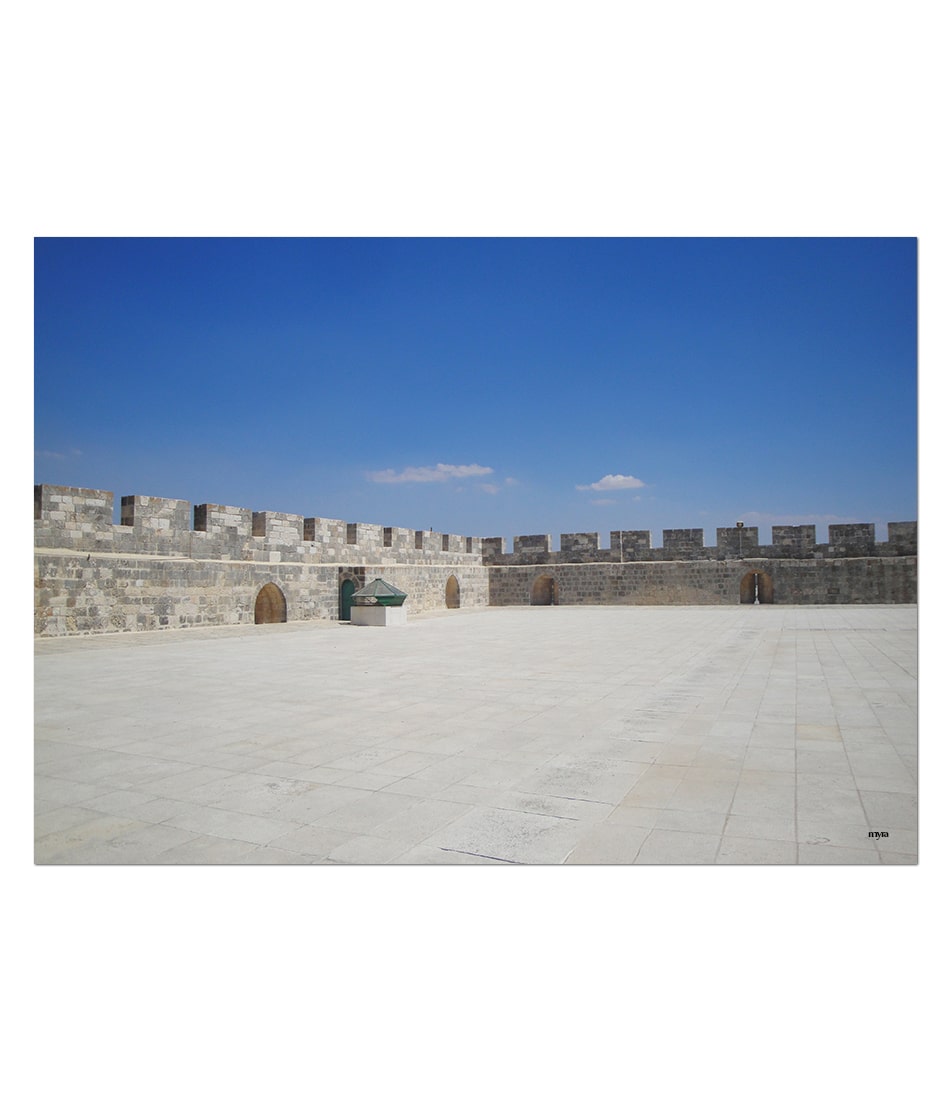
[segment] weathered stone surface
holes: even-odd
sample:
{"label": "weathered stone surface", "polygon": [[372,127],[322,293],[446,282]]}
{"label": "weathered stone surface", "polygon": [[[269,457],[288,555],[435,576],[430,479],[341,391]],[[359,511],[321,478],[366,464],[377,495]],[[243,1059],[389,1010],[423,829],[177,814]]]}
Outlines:
{"label": "weathered stone surface", "polygon": [[288,621],[339,618],[341,584],[348,578],[365,584],[366,576],[380,575],[407,593],[410,614],[446,607],[449,597],[464,609],[488,605],[488,584],[480,539],[271,512],[257,512],[225,505],[205,504],[195,507],[193,528],[189,503],[152,497],[123,497],[121,525],[113,525],[113,493],[42,485],[35,487],[35,631],[46,636],[253,623],[256,598],[265,584],[276,584],[286,601]]}
{"label": "weathered stone surface", "polygon": [[889,604],[917,602],[917,557],[881,557],[871,558],[812,560],[759,559],[613,563],[595,564],[500,565],[489,568],[489,603],[496,606],[530,605],[538,578],[551,577],[556,585],[557,604],[620,605],[686,605],[735,604],[740,602],[740,584],[749,571],[764,573],[771,582],[774,602],[785,604]]}
{"label": "weathered stone surface", "polygon": [[815,544],[815,526],[774,526],[772,545],[759,545],[757,528],[718,528],[716,548],[703,546],[703,529],[664,530],[663,547],[652,548],[649,531],[612,531],[610,548],[600,548],[598,533],[561,534],[561,550],[552,552],[550,535],[517,536],[510,555],[502,538],[481,538],[207,504],[193,508],[185,501],[142,496],[122,497],[120,524],[114,524],[112,492],[43,485],[34,490],[35,566],[35,632],[47,636],[253,623],[256,599],[264,585],[276,585],[286,603],[287,621],[340,618],[341,586],[349,579],[358,587],[379,575],[407,593],[409,614],[443,608],[530,604],[734,604],[759,574],[753,590],[786,604],[913,603],[917,597],[916,523],[888,523],[888,542],[874,542],[874,524],[831,525],[828,544]]}

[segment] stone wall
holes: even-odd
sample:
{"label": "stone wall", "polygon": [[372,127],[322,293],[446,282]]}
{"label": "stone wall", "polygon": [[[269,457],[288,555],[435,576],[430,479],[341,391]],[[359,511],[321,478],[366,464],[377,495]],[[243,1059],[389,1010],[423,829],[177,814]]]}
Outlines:
{"label": "stone wall", "polygon": [[653,548],[649,531],[611,531],[610,547],[601,549],[597,532],[561,534],[560,551],[552,551],[551,535],[518,536],[509,555],[503,541],[219,505],[143,496],[122,496],[119,524],[114,524],[112,492],[42,485],[35,487],[35,631],[42,636],[254,623],[257,599],[264,585],[276,585],[289,621],[340,618],[340,586],[349,578],[359,587],[378,576],[406,592],[409,614],[447,607],[450,577],[458,583],[461,608],[516,605],[552,601],[565,604],[732,604],[749,592],[748,575],[759,573],[762,592],[772,594],[775,603],[910,603],[917,599],[917,523],[889,523],[887,542],[876,543],[874,524],[831,524],[828,544],[816,544],[814,526],[775,526],[771,544],[760,544],[758,528],[718,528],[716,547],[703,546],[703,529],[664,529],[662,547]]}
{"label": "stone wall", "polygon": [[254,623],[256,599],[265,584],[276,584],[286,600],[288,621],[339,619],[340,585],[348,576],[363,584],[378,575],[407,593],[406,609],[412,614],[446,607],[445,592],[449,576],[457,577],[462,608],[488,606],[487,570],[480,566],[370,565],[308,565],[183,558],[151,558],[143,555],[50,553],[38,553],[35,560],[35,630],[38,635],[51,636]]}
{"label": "stone wall", "polygon": [[740,584],[749,573],[759,573],[772,582],[774,604],[885,604],[917,602],[917,557],[885,557],[796,560],[765,558],[722,561],[688,561],[496,566],[489,569],[489,601],[492,606],[513,606],[530,604],[539,578],[550,577],[554,582],[555,602],[560,604],[617,605],[676,605],[735,604],[740,602]]}
{"label": "stone wall", "polygon": [[204,503],[192,509],[188,502],[141,496],[122,497],[120,525],[113,524],[113,494],[103,491],[44,485],[35,487],[35,632],[42,636],[253,623],[257,596],[265,584],[277,584],[286,601],[287,621],[339,618],[341,581],[350,577],[361,584],[380,576],[409,594],[405,605],[411,614],[446,607],[446,584],[453,575],[458,583],[461,608],[488,606],[488,583],[480,539],[273,512],[256,512],[231,506]]}

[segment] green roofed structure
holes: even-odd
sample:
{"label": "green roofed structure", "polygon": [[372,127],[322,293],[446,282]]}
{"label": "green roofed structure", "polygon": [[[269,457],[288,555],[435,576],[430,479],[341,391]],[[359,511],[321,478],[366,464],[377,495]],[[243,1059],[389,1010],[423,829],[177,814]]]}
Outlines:
{"label": "green roofed structure", "polygon": [[380,578],[376,578],[371,582],[352,594],[354,603],[362,606],[374,604],[385,606],[401,607],[407,597],[407,593],[403,592]]}

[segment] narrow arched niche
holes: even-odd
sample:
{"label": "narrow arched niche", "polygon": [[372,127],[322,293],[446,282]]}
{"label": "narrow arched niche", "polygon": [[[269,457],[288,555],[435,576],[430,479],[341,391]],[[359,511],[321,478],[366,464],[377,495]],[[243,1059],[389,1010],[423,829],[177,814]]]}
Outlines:
{"label": "narrow arched niche", "polygon": [[460,588],[458,580],[454,575],[450,575],[446,583],[445,594],[445,606],[449,609],[456,609],[460,608]]}
{"label": "narrow arched niche", "polygon": [[278,623],[287,622],[287,609],[285,596],[279,587],[273,583],[267,583],[260,590],[256,599],[254,617],[255,624]]}

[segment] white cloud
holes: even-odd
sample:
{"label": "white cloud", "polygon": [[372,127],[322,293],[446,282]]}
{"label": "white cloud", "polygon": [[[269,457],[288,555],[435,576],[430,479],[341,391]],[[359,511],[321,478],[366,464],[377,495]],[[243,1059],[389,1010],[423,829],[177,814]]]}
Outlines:
{"label": "white cloud", "polygon": [[34,452],[35,457],[40,458],[59,460],[63,460],[69,457],[79,457],[82,453],[79,449],[72,448],[68,454],[64,453],[42,450],[38,450]]}
{"label": "white cloud", "polygon": [[645,482],[631,475],[611,474],[603,477],[598,481],[588,485],[579,485],[575,487],[581,491],[603,491],[630,490],[645,487]]}
{"label": "white cloud", "polygon": [[407,467],[398,473],[392,469],[368,472],[366,476],[372,481],[379,483],[393,484],[400,483],[420,483],[443,482],[458,478],[479,477],[494,473],[492,468],[475,464],[467,465],[452,465],[440,463],[434,466],[424,467]]}

